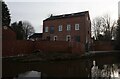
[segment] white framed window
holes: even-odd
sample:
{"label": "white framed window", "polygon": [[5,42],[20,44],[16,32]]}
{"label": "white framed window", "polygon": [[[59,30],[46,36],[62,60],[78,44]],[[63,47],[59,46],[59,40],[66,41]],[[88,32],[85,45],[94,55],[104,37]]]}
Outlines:
{"label": "white framed window", "polygon": [[53,40],[56,41],[57,41],[57,36],[54,36]]}
{"label": "white framed window", "polygon": [[62,31],[62,25],[59,25],[58,28],[59,31]]}
{"label": "white framed window", "polygon": [[66,37],[66,41],[71,41],[71,35],[67,35]]}
{"label": "white framed window", "polygon": [[75,30],[79,30],[80,28],[79,24],[75,24]]}
{"label": "white framed window", "polygon": [[71,29],[71,25],[69,23],[67,26],[67,31],[70,31]]}
{"label": "white framed window", "polygon": [[48,27],[45,27],[45,32],[48,32]]}

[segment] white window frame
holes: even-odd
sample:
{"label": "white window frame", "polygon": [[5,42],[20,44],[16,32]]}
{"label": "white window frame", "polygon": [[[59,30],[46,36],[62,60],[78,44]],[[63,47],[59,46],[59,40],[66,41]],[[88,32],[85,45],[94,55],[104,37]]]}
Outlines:
{"label": "white window frame", "polygon": [[48,32],[48,27],[45,27],[45,32]]}
{"label": "white window frame", "polygon": [[71,25],[69,23],[67,26],[67,31],[70,31],[71,29]]}
{"label": "white window frame", "polygon": [[79,24],[75,24],[75,30],[79,30],[80,29],[80,25]]}
{"label": "white window frame", "polygon": [[62,25],[59,25],[58,30],[61,31],[62,31]]}
{"label": "white window frame", "polygon": [[68,41],[68,37],[69,37],[69,41],[71,41],[71,35],[67,35],[66,37],[66,41]]}
{"label": "white window frame", "polygon": [[[55,41],[59,40],[58,39],[57,36],[54,36],[53,40]],[[55,39],[56,37],[56,40]]]}

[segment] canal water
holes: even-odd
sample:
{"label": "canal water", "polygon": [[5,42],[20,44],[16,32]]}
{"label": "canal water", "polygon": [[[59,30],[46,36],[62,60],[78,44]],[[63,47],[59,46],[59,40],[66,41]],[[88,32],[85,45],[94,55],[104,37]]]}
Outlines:
{"label": "canal water", "polygon": [[23,74],[31,71],[34,72],[32,71],[40,72],[42,77],[88,77],[90,76],[90,72],[91,72],[89,67],[91,67],[91,63],[87,63],[90,62],[86,60],[76,59],[74,60],[69,60],[57,61],[59,60],[55,61],[50,61],[38,62],[40,61],[32,62],[20,62],[6,61],[8,62],[4,61],[3,62],[3,74],[2,72],[3,77],[15,77],[15,78],[20,76],[20,74]]}
{"label": "canal water", "polygon": [[33,71],[28,71],[24,73],[18,74],[18,77],[14,77],[13,79],[27,79],[25,78],[30,79],[32,78],[37,79],[42,79],[41,74],[41,72],[35,71],[31,70]]}
{"label": "canal water", "polygon": [[44,79],[52,77],[63,78],[79,78],[79,79],[84,77],[85,78],[92,78],[97,79],[101,77],[105,77],[104,79],[106,78],[109,79],[111,78],[112,79],[118,78],[119,79],[120,69],[120,61],[118,61],[119,57],[118,56],[113,57],[112,55],[108,56],[104,55],[100,56],[101,55],[94,57],[88,56],[90,57],[85,57],[78,59],[61,60],[57,60],[43,61],[30,61],[24,62],[18,61],[14,61],[3,59],[2,66],[2,74],[3,78],[9,77],[16,78],[16,79],[20,77],[25,77],[34,76],[38,76],[35,78],[40,78]]}
{"label": "canal water", "polygon": [[[118,68],[120,64],[105,65],[104,64],[102,69],[100,69],[96,64],[94,60],[93,62],[93,67],[91,69],[91,78],[94,79],[100,79],[98,78],[104,79],[102,78],[107,79],[120,79],[120,69]],[[31,78],[38,79],[42,79],[42,75],[41,74],[42,72],[35,71],[31,70],[33,71],[28,71],[24,73],[18,74],[19,75],[15,78],[14,76],[14,79],[24,79],[22,78],[26,79],[24,78],[31,79]]]}
{"label": "canal water", "polygon": [[96,65],[95,61],[93,61],[93,67],[91,69],[91,78],[94,79],[104,78],[105,79],[120,79],[120,66],[119,68],[120,64],[104,65],[103,66],[102,68],[98,68],[100,67]]}

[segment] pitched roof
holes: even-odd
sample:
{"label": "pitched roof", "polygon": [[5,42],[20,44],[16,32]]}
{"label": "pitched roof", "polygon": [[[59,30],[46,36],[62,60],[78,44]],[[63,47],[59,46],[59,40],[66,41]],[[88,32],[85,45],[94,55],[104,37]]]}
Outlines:
{"label": "pitched roof", "polygon": [[85,12],[80,12],[76,13],[66,14],[54,16],[51,15],[50,17],[44,20],[45,21],[50,20],[61,19],[65,18],[76,17],[85,15],[85,14],[90,12],[86,11],[83,11]]}
{"label": "pitched roof", "polygon": [[3,26],[1,27],[6,27],[13,31],[14,32],[15,32],[13,28],[10,26]]}
{"label": "pitched roof", "polygon": [[35,33],[28,38],[42,38],[42,33]]}

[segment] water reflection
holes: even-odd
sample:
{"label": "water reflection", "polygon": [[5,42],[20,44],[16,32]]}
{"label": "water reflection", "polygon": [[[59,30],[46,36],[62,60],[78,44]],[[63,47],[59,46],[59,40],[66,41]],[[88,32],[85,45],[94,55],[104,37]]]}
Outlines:
{"label": "water reflection", "polygon": [[36,79],[41,79],[41,72],[35,71],[31,70],[33,71],[24,72],[26,73],[19,74],[17,78],[13,78],[16,79],[27,79],[25,78],[29,79],[33,79],[31,78]]}
{"label": "water reflection", "polygon": [[99,69],[98,65],[97,67],[95,61],[93,61],[93,67],[91,69],[91,75],[92,79],[104,78],[105,79],[120,79],[120,69],[119,69],[117,64],[109,65],[103,65],[103,69]]}

